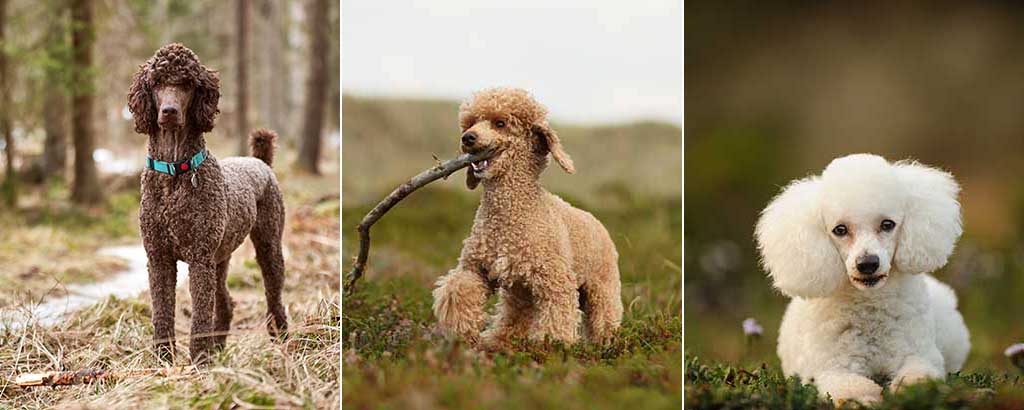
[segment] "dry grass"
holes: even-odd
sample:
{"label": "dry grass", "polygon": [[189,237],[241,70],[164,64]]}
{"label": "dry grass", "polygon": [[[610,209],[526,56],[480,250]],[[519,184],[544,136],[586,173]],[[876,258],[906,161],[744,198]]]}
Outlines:
{"label": "dry grass", "polygon": [[[283,165],[276,170],[285,189],[288,218],[285,236],[286,276],[284,299],[290,320],[289,337],[283,342],[268,337],[264,325],[265,303],[259,269],[249,242],[234,254],[229,275],[229,288],[236,303],[233,325],[225,350],[215,357],[211,366],[195,376],[145,377],[58,388],[20,388],[10,383],[18,373],[90,369],[119,370],[161,366],[151,347],[152,328],[148,293],[126,299],[109,298],[85,309],[73,313],[51,328],[34,323],[0,324],[0,408],[338,408],[340,401],[339,271],[338,178],[336,174],[319,177],[293,175]],[[76,248],[74,230],[65,223],[35,223],[21,218],[17,238],[3,242],[5,255],[30,254],[33,261],[66,260],[69,254],[55,258],[50,249]],[[177,302],[177,365],[188,365],[189,298],[186,284],[179,284]],[[101,230],[89,214],[82,217],[87,222],[82,232],[95,233],[92,247],[81,245],[80,256],[95,250]],[[7,302],[15,305],[37,300],[25,296],[38,293],[40,288],[30,288]],[[102,270],[102,260],[81,258],[82,270]],[[138,241],[129,228],[126,233],[109,235],[111,242]],[[117,223],[137,225],[137,219],[125,216]],[[324,169],[337,169],[336,161]],[[100,276],[80,278],[87,282]]]}

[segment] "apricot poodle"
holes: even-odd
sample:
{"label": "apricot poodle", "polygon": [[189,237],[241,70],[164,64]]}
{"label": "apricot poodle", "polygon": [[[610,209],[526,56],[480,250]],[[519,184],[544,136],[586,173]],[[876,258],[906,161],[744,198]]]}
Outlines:
{"label": "apricot poodle", "polygon": [[[467,171],[466,185],[472,189],[482,184],[483,191],[470,236],[465,240],[457,266],[437,281],[433,296],[433,310],[441,330],[479,342],[486,349],[504,349],[514,338],[552,339],[570,343],[577,341],[581,334],[593,340],[606,340],[620,326],[623,310],[617,251],[604,226],[590,213],[576,208],[541,187],[539,180],[551,157],[568,173],[575,173],[574,164],[546,119],[547,110],[523,89],[493,88],[478,92],[460,107],[461,150],[468,153],[492,152],[491,158],[471,164]],[[485,301],[496,290],[500,298],[488,329],[481,334],[486,321]]]}

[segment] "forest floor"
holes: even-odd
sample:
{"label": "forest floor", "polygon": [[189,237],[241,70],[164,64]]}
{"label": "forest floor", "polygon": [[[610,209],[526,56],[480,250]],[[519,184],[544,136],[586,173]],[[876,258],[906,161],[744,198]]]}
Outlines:
{"label": "forest floor", "polygon": [[[268,336],[263,323],[266,309],[261,276],[249,241],[234,253],[227,282],[235,305],[233,327],[225,349],[214,357],[212,365],[198,374],[169,377],[141,377],[76,386],[48,388],[22,388],[11,383],[18,374],[63,370],[121,370],[162,366],[151,348],[152,328],[148,291],[129,297],[107,297],[83,309],[70,312],[54,323],[43,323],[30,317],[5,317],[0,324],[0,408],[254,408],[264,406],[292,408],[336,408],[340,402],[339,369],[340,343],[338,215],[340,208],[337,173],[316,177],[296,175],[284,167],[275,169],[285,193],[287,216],[285,236],[286,279],[283,298],[289,317],[289,335],[283,343]],[[5,231],[0,240],[0,285],[6,290],[0,297],[0,311],[27,312],[42,301],[63,296],[68,286],[100,282],[125,268],[126,261],[96,251],[114,245],[138,245],[138,179],[133,183],[111,184],[107,205],[86,209],[66,206],[67,189],[60,184],[25,192],[17,210],[0,210]],[[186,285],[179,282],[176,307],[177,365],[187,365],[190,301]]]}
{"label": "forest floor", "polygon": [[[431,311],[433,281],[454,266],[478,202],[474,194],[443,188],[443,184],[462,184],[460,177],[451,181],[417,191],[396,207],[374,226],[372,251],[367,275],[343,301],[343,406],[348,409],[394,408],[499,409],[535,408],[582,409],[678,409],[682,406],[680,268],[681,200],[635,195],[625,188],[603,208],[562,193],[567,200],[593,212],[610,231],[619,251],[625,309],[622,327],[611,342],[603,346],[583,341],[570,346],[552,343],[518,341],[509,353],[482,353],[462,342],[437,335]],[[372,204],[343,208],[343,249],[349,257],[358,245],[354,228]]]}
{"label": "forest floor", "polygon": [[894,393],[886,388],[883,394],[883,400],[870,406],[852,401],[837,405],[819,397],[817,389],[812,384],[804,384],[797,377],[785,378],[778,366],[764,364],[750,368],[745,368],[707,361],[687,354],[685,374],[686,408],[691,410],[708,409],[832,409],[839,408],[858,409],[862,408],[879,409],[933,409],[937,410],[972,409],[1024,409],[1024,381],[1020,376],[990,371],[975,371],[950,374],[945,381],[934,381],[913,385]]}

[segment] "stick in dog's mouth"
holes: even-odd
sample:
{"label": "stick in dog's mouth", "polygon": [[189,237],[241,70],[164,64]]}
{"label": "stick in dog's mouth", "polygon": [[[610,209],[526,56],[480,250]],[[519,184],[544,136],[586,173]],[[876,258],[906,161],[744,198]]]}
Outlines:
{"label": "stick in dog's mouth", "polygon": [[346,275],[346,281],[344,285],[345,293],[350,295],[359,278],[363,275],[367,263],[370,244],[369,235],[370,227],[395,205],[414,191],[438,179],[445,178],[456,171],[469,166],[475,174],[487,169],[490,164],[489,160],[494,158],[497,154],[489,149],[474,153],[465,153],[452,160],[441,162],[435,158],[438,162],[436,165],[420,173],[398,187],[373,208],[362,220],[357,227],[360,237],[360,245],[359,252],[353,264],[352,270]]}

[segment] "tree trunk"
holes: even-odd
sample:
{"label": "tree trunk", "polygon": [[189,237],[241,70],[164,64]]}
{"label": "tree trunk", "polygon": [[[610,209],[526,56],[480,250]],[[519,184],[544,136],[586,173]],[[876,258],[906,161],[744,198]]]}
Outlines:
{"label": "tree trunk", "polygon": [[[15,206],[17,202],[17,191],[16,187],[17,175],[14,163],[15,155],[15,142],[13,138],[12,125],[10,120],[12,107],[10,88],[8,60],[4,50],[0,48],[0,135],[5,143],[4,148],[6,174],[2,186],[4,202],[9,206]],[[0,0],[0,45],[6,44],[5,32],[6,16],[8,0]]]}
{"label": "tree trunk", "polygon": [[236,62],[237,78],[237,105],[236,109],[238,138],[239,143],[238,148],[239,155],[248,155],[248,140],[247,136],[248,128],[248,120],[247,116],[248,104],[248,92],[247,85],[248,81],[247,56],[247,42],[249,18],[248,16],[249,0],[237,0],[237,50]]}
{"label": "tree trunk", "polygon": [[328,44],[328,0],[310,0],[307,15],[311,47],[309,57],[309,74],[306,85],[306,98],[304,110],[304,120],[301,138],[299,154],[295,164],[296,169],[313,174],[319,174],[318,162],[320,157],[321,147],[321,136],[327,92],[329,87],[327,74]]}
{"label": "tree trunk", "polygon": [[67,89],[66,81],[61,74],[62,70],[71,64],[62,50],[66,45],[67,30],[65,10],[63,6],[49,6],[51,13],[47,43],[47,56],[52,61],[59,62],[59,68],[53,67],[46,67],[46,77],[49,85],[45,90],[45,96],[43,114],[45,136],[40,168],[42,180],[58,179],[62,181],[66,178],[67,160],[67,99],[65,94]]}
{"label": "tree trunk", "polygon": [[91,72],[92,64],[92,50],[95,39],[95,31],[90,0],[71,0],[72,28],[72,69],[75,87],[71,103],[71,121],[74,150],[74,177],[71,198],[73,202],[80,204],[93,204],[102,202],[103,196],[98,179],[97,170],[92,156],[94,149],[92,113],[94,86]]}
{"label": "tree trunk", "polygon": [[261,13],[264,17],[263,37],[261,55],[263,59],[262,63],[266,72],[265,91],[263,95],[265,120],[271,130],[275,130],[279,135],[284,136],[288,135],[290,130],[285,129],[285,122],[284,118],[287,107],[285,86],[290,83],[283,46],[285,33],[285,26],[282,19],[282,12],[287,4],[272,0],[265,0],[261,7]]}
{"label": "tree trunk", "polygon": [[44,112],[44,128],[45,134],[42,161],[42,175],[46,180],[55,179],[64,180],[67,158],[67,131],[64,112],[66,108],[65,99],[60,89],[56,87],[48,87]]}

